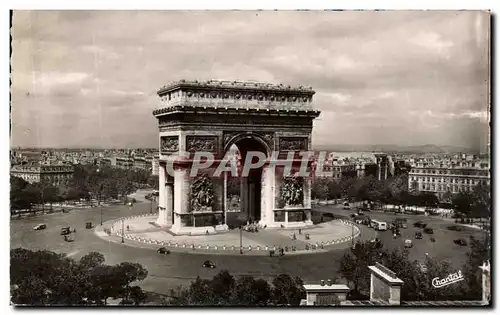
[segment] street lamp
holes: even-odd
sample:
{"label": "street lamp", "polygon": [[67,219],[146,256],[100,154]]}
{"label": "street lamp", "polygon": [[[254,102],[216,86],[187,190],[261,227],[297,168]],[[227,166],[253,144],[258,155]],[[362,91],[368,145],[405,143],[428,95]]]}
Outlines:
{"label": "street lamp", "polygon": [[121,243],[124,243],[124,219],[123,216],[121,220],[122,222],[122,231],[121,235],[122,233]]}
{"label": "street lamp", "polygon": [[240,254],[243,254],[242,243],[242,232],[243,230],[241,226],[239,227],[240,231]]}
{"label": "street lamp", "polygon": [[351,242],[353,247],[354,244],[354,224],[351,224]]}
{"label": "street lamp", "polygon": [[156,196],[152,195],[150,201],[150,207],[151,205],[150,210],[150,214],[154,213],[153,212],[153,203],[156,202]]}

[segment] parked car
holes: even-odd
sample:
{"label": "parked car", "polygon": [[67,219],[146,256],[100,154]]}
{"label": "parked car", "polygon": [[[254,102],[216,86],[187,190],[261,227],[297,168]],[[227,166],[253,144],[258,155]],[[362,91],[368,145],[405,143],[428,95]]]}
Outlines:
{"label": "parked car", "polygon": [[166,248],[164,247],[162,247],[158,249],[157,252],[157,253],[161,254],[165,254],[166,255],[170,254],[170,250],[169,250]]}
{"label": "parked car", "polygon": [[467,241],[464,239],[456,239],[455,238],[454,243],[461,246],[467,246]]}
{"label": "parked car", "polygon": [[415,235],[415,239],[422,239],[423,237],[421,232],[416,232]]}
{"label": "parked car", "polygon": [[403,223],[401,226],[402,228],[407,229],[408,227],[408,225]]}
{"label": "parked car", "polygon": [[68,235],[72,232],[71,231],[70,227],[65,227],[61,229],[61,235]]}
{"label": "parked car", "polygon": [[426,234],[433,234],[433,229],[431,228],[425,228],[424,231]]}
{"label": "parked car", "polygon": [[347,210],[350,209],[350,206],[348,202],[344,202],[343,204],[343,208]]}
{"label": "parked car", "polygon": [[406,239],[405,242],[405,248],[412,248],[413,246],[412,240],[408,239]]}
{"label": "parked car", "polygon": [[42,230],[46,229],[46,224],[39,224],[34,227],[33,226],[33,230]]}
{"label": "parked car", "polygon": [[206,268],[210,268],[212,269],[216,268],[216,265],[211,261],[208,260],[204,262],[202,266],[202,267]]}

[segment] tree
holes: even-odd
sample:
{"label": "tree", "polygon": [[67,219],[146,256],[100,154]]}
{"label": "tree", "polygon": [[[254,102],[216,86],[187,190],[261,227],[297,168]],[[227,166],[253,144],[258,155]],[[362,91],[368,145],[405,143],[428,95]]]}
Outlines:
{"label": "tree", "polygon": [[148,275],[148,271],[141,265],[137,263],[123,262],[118,265],[114,266],[114,271],[117,276],[121,282],[121,286],[124,290],[124,298],[128,299],[130,292],[130,285],[132,282],[141,281],[145,279]]}
{"label": "tree", "polygon": [[311,198],[313,199],[317,199],[326,200],[328,197],[328,184],[326,180],[326,178],[318,178],[314,180],[311,191]]}
{"label": "tree", "polygon": [[278,305],[288,305],[299,306],[302,298],[305,298],[305,292],[303,286],[303,280],[299,277],[293,278],[289,275],[285,274],[280,274],[272,281],[273,287],[271,293],[271,300],[273,304]]}
{"label": "tree", "polygon": [[352,295],[359,295],[365,292],[369,289],[369,279],[370,271],[368,266],[372,265],[382,256],[381,243],[377,246],[372,242],[368,241],[363,243],[359,242],[347,253],[340,259],[340,274],[350,283],[353,288]]}
{"label": "tree", "polygon": [[455,210],[459,213],[463,215],[467,218],[467,223],[468,221],[469,223],[472,212],[472,206],[474,202],[474,198],[473,198],[472,194],[471,194],[467,192],[459,192],[452,200],[452,204]]}
{"label": "tree", "polygon": [[447,191],[443,194],[442,199],[445,203],[451,203],[452,201],[453,196],[451,192],[449,191]]}
{"label": "tree", "polygon": [[22,179],[11,175],[10,180],[10,196],[11,208],[15,210],[26,209],[30,208],[33,200],[27,193],[26,189],[30,186],[29,183]]}
{"label": "tree", "polygon": [[211,284],[212,292],[224,303],[229,303],[230,297],[234,289],[235,285],[235,281],[232,275],[226,270],[223,270],[213,277]]}
{"label": "tree", "polygon": [[341,187],[339,183],[339,182],[332,178],[330,178],[327,183],[327,198],[330,199],[336,199],[341,197]]}
{"label": "tree", "polygon": [[467,255],[467,259],[461,269],[464,276],[465,280],[461,282],[461,294],[463,299],[477,300],[481,299],[482,287],[482,281],[481,270],[478,268],[485,262],[491,260],[490,248],[491,246],[490,241],[488,237],[482,240],[471,237],[469,243],[470,252]]}
{"label": "tree", "polygon": [[131,287],[130,288],[130,299],[132,299],[134,301],[135,305],[139,305],[145,301],[147,297],[146,293],[138,286],[133,286]]}
{"label": "tree", "polygon": [[271,296],[271,290],[270,286],[266,280],[260,279],[255,280],[253,276],[243,276],[236,281],[236,285],[231,299],[232,301],[231,305],[266,305]]}
{"label": "tree", "polygon": [[84,256],[80,259],[80,264],[83,268],[88,269],[92,269],[97,267],[101,265],[105,262],[105,260],[104,256],[100,253],[96,252],[90,252],[90,253]]}
{"label": "tree", "polygon": [[14,288],[12,296],[12,301],[17,304],[42,305],[56,305],[101,304],[106,304],[108,297],[128,297],[133,295],[134,300],[142,299],[136,288],[130,288],[131,282],[144,280],[148,272],[139,264],[125,263],[113,266],[104,264],[104,257],[99,253],[93,252],[85,256],[78,262],[61,254],[48,251],[34,251],[18,248],[11,251],[11,284]]}

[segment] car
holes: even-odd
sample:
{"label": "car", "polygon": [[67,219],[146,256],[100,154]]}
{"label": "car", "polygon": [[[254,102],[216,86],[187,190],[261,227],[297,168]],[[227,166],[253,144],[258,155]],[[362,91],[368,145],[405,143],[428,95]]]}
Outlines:
{"label": "car", "polygon": [[405,248],[412,248],[413,246],[412,240],[408,239],[406,239],[405,242]]}
{"label": "car", "polygon": [[457,225],[451,225],[453,226],[448,226],[447,229],[453,231],[462,231],[462,227]]}
{"label": "car", "polygon": [[204,262],[202,266],[202,267],[206,268],[210,268],[212,269],[216,268],[216,265],[211,261],[208,260]]}
{"label": "car", "polygon": [[423,237],[421,232],[416,232],[415,235],[415,239],[422,239]]}
{"label": "car", "polygon": [[161,254],[165,254],[166,255],[170,254],[170,250],[169,250],[166,248],[164,247],[162,247],[158,249],[157,252],[157,253]]}
{"label": "car", "polygon": [[400,226],[404,229],[407,229],[408,227],[408,225],[407,224],[403,224]]}
{"label": "car", "polygon": [[71,231],[70,227],[65,227],[61,229],[61,235],[68,235],[72,232]]}
{"label": "car", "polygon": [[464,239],[456,239],[455,238],[454,243],[461,246],[467,246],[467,241]]}
{"label": "car", "polygon": [[39,224],[34,227],[33,226],[33,230],[41,230],[46,229],[46,224]]}
{"label": "car", "polygon": [[93,226],[92,222],[86,222],[86,229],[92,229],[93,227]]}
{"label": "car", "polygon": [[422,224],[424,223],[421,221],[417,221],[419,222],[416,222],[412,225],[415,227],[421,227],[421,223]]}
{"label": "car", "polygon": [[433,229],[431,228],[425,228],[424,231],[426,234],[433,234]]}

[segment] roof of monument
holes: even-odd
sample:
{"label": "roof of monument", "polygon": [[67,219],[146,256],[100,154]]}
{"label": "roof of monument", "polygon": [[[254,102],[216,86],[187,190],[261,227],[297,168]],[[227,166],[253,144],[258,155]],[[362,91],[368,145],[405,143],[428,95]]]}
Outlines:
{"label": "roof of monument", "polygon": [[312,87],[300,86],[294,86],[253,81],[235,81],[213,80],[202,81],[194,80],[191,81],[187,80],[178,80],[166,85],[159,89],[158,95],[161,95],[170,91],[186,88],[220,90],[241,90],[264,91],[271,91],[275,92],[311,95],[316,94]]}
{"label": "roof of monument", "polygon": [[303,115],[317,117],[321,112],[313,107],[312,100],[315,93],[312,88],[302,86],[296,87],[249,81],[244,82],[236,81],[218,81],[214,80],[204,81],[190,81],[182,80],[171,83],[158,91],[158,96],[160,97],[161,107],[153,112],[155,116],[195,110],[199,113],[204,112],[208,113],[227,114],[237,111],[240,115],[244,110],[248,114],[271,114],[275,113],[281,115]]}

